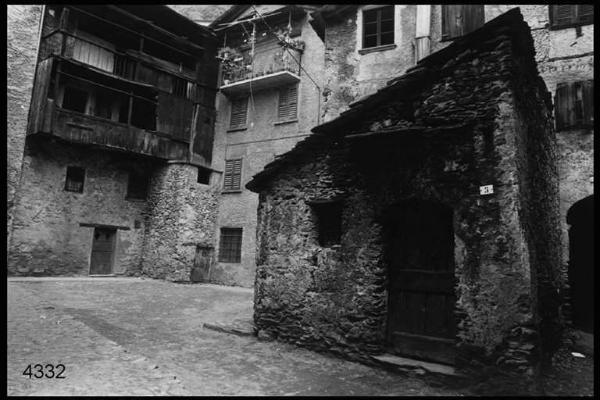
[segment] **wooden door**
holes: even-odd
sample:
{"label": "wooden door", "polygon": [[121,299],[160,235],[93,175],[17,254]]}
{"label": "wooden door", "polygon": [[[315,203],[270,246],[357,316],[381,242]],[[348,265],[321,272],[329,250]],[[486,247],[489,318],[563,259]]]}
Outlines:
{"label": "wooden door", "polygon": [[454,290],[454,247],[452,217],[452,210],[444,206],[431,202],[410,200],[400,203],[390,208],[384,222],[386,249],[385,259],[389,269],[389,288],[387,336],[388,344],[393,352],[410,357],[453,364],[454,356],[454,337],[455,333],[454,310],[455,299]]}
{"label": "wooden door", "polygon": [[210,247],[204,247],[198,246],[196,249],[196,254],[193,268],[192,268],[190,280],[193,282],[208,282],[210,269],[214,256],[214,248]]}
{"label": "wooden door", "polygon": [[95,228],[94,232],[90,266],[90,275],[106,275],[112,273],[115,242],[116,234],[116,229]]}

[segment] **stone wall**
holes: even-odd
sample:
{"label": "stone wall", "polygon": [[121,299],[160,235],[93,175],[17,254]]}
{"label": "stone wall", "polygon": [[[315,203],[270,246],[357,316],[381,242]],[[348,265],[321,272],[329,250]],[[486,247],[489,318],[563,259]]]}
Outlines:
{"label": "stone wall", "polygon": [[323,54],[323,43],[308,22],[308,16],[301,21],[302,34],[297,38],[305,42],[305,49],[301,59],[301,65],[306,71],[301,71],[298,92],[298,120],[282,124],[277,124],[278,88],[272,88],[253,93],[248,105],[247,129],[228,132],[230,119],[230,100],[220,92],[217,96],[217,119],[215,125],[215,142],[213,154],[214,169],[223,171],[225,167],[225,160],[242,158],[242,169],[241,188],[239,192],[221,193],[219,200],[219,216],[215,234],[218,242],[220,227],[242,228],[241,263],[226,263],[217,261],[211,274],[211,282],[229,285],[251,287],[254,282],[256,260],[256,212],[258,204],[258,195],[245,189],[245,184],[268,163],[276,157],[288,151],[300,140],[310,134],[310,129],[319,123],[319,91],[308,77],[307,72],[322,88]]}
{"label": "stone wall", "polygon": [[145,236],[142,266],[142,273],[153,278],[166,279],[172,281],[189,281],[196,252],[196,245],[214,247],[214,237],[218,197],[218,187],[197,183],[198,167],[187,163],[171,162],[155,171],[151,179],[146,217]]}
{"label": "stone wall", "polygon": [[7,12],[7,161],[7,230],[9,235],[12,222],[15,193],[19,183],[25,142],[26,128],[36,63],[38,45],[41,14],[43,6],[39,5],[7,5]]}
{"label": "stone wall", "polygon": [[[527,29],[513,20],[514,38],[497,26],[478,38],[477,44],[440,53],[394,81],[390,87],[354,106],[342,121],[305,140],[283,158],[268,166],[256,188],[260,190],[255,311],[255,324],[262,334],[369,362],[369,355],[384,351],[383,336],[386,316],[387,274],[382,255],[381,220],[382,210],[400,200],[412,198],[437,201],[453,209],[456,274],[457,367],[490,374],[489,368],[523,372],[531,376],[540,354],[539,327],[552,318],[557,308],[545,296],[549,276],[554,276],[559,266],[557,223],[558,202],[555,144],[551,128],[548,93],[537,75]],[[314,215],[306,201],[339,197],[343,199],[342,236],[340,247],[323,248],[318,245]],[[381,134],[380,139],[356,139],[355,145],[341,137],[348,134],[417,127],[445,127],[445,129]],[[492,184],[494,194],[481,197],[479,186]]]}
{"label": "stone wall", "polygon": [[[120,226],[129,230],[118,229],[114,274],[139,274],[144,227],[144,213],[148,207],[145,201],[126,200],[128,173],[129,168],[141,163],[119,153],[101,151],[52,142],[42,139],[36,140],[29,137],[23,163],[21,184],[15,200],[15,212],[11,242],[8,259],[8,275],[88,275],[94,227],[82,227],[80,223]],[[85,168],[84,193],[64,191],[67,165]]]}
{"label": "stone wall", "polygon": [[[414,65],[413,41],[416,22],[415,5],[396,5],[396,20],[401,22],[401,29],[396,28],[395,37],[396,48],[360,55],[360,15],[364,6],[344,15],[337,21],[331,21],[326,28],[326,81],[322,113],[325,121],[332,119],[348,108],[349,104],[385,85],[388,80],[405,72]],[[593,79],[593,42],[594,24],[582,25],[580,35],[574,27],[554,30],[549,28],[549,5],[516,5],[484,5],[484,17],[486,22],[516,7],[520,8],[524,18],[531,29],[539,72],[553,98],[557,83]],[[567,130],[557,132],[560,182],[560,223],[562,231],[562,258],[565,263],[568,259],[568,249],[566,213],[575,202],[593,194],[593,130]],[[432,5],[430,20],[431,51],[436,52],[450,45],[453,41],[441,41],[441,5]]]}

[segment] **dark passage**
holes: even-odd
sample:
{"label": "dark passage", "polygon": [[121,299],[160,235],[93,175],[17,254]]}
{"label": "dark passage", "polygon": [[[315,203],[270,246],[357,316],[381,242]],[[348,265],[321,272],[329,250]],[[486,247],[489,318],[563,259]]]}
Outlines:
{"label": "dark passage", "polygon": [[593,194],[577,202],[570,208],[567,214],[567,222],[570,226],[569,231],[569,262],[568,271],[571,294],[572,315],[574,326],[586,332],[593,333],[594,310],[594,225]]}

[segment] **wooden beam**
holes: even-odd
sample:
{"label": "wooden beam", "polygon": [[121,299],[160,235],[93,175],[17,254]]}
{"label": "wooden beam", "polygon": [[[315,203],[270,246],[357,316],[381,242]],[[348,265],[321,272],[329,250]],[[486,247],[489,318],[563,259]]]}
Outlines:
{"label": "wooden beam", "polygon": [[131,230],[131,228],[127,226],[114,225],[110,225],[91,223],[80,223],[79,225],[82,227],[104,228],[110,229]]}

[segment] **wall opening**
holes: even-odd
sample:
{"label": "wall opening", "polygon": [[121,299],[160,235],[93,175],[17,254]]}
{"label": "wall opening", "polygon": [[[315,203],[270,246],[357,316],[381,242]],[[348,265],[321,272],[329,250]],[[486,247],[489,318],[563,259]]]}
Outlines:
{"label": "wall opening", "polygon": [[388,314],[386,334],[388,350],[394,353],[415,358],[451,364],[454,362],[454,341],[456,326],[454,317],[455,297],[453,211],[440,203],[411,199],[394,204],[386,210],[383,220],[384,259],[388,269]]}
{"label": "wall opening", "polygon": [[567,212],[567,222],[570,226],[568,233],[569,241],[569,254],[568,271],[571,299],[572,318],[574,327],[593,334],[594,316],[594,205],[593,194],[575,203]]}
{"label": "wall opening", "polygon": [[328,247],[341,244],[342,206],[342,202],[338,200],[339,201],[319,201],[311,202],[310,205],[316,217],[319,246]]}

